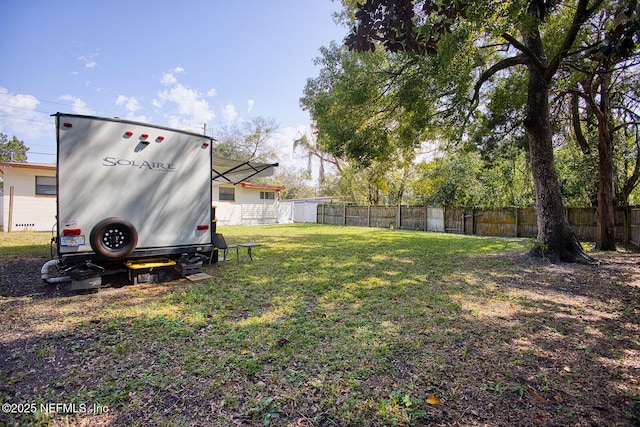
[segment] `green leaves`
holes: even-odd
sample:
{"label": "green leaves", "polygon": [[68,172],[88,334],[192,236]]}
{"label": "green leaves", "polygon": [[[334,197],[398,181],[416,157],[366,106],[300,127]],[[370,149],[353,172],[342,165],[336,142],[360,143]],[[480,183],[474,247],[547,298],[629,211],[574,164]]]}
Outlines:
{"label": "green leaves", "polygon": [[26,154],[29,149],[22,140],[18,140],[16,136],[9,140],[7,134],[0,133],[0,161],[27,161],[27,154]]}
{"label": "green leaves", "polygon": [[[380,44],[389,52],[395,53],[404,51],[422,55],[435,56],[438,52],[438,45],[441,37],[451,31],[459,16],[466,18],[465,3],[458,1],[427,0],[420,2],[415,2],[411,0],[369,0],[362,4],[358,4],[355,16],[356,23],[351,32],[345,39],[345,44],[352,50],[360,52],[375,51],[376,44]],[[426,25],[429,31],[423,31]]]}

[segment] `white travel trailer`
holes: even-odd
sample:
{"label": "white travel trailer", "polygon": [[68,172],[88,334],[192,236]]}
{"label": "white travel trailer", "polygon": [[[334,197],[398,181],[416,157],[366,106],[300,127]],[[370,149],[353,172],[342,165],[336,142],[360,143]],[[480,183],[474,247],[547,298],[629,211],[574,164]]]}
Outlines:
{"label": "white travel trailer", "polygon": [[[152,270],[162,277],[162,270],[171,270],[177,265],[194,272],[189,266],[211,258],[215,228],[215,212],[212,207],[211,186],[214,178],[232,182],[234,171],[250,169],[252,175],[266,174],[278,164],[253,166],[246,162],[222,162],[225,166],[216,170],[212,161],[212,138],[194,133],[126,120],[56,113],[57,142],[57,231],[53,240],[59,257],[42,266],[42,279],[50,283],[72,281],[72,289],[99,288],[103,276],[128,270],[130,279],[153,278]],[[50,278],[49,271],[55,265],[63,277]]]}

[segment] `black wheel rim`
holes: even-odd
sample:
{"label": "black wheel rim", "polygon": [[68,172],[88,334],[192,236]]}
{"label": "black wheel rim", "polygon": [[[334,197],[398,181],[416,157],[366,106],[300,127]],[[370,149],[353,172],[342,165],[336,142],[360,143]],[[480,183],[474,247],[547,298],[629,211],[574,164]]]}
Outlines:
{"label": "black wheel rim", "polygon": [[103,247],[110,251],[116,251],[120,250],[126,246],[130,241],[130,234],[126,228],[114,227],[110,227],[103,233],[101,241]]}

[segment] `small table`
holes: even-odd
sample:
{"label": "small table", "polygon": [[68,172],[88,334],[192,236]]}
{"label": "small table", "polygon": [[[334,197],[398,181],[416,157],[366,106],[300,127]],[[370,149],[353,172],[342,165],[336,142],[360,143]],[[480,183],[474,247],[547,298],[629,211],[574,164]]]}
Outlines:
{"label": "small table", "polygon": [[252,248],[260,246],[260,244],[256,243],[243,243],[237,245],[236,250],[237,259],[239,262],[239,248],[242,247],[247,249],[247,256],[251,261],[252,259]]}

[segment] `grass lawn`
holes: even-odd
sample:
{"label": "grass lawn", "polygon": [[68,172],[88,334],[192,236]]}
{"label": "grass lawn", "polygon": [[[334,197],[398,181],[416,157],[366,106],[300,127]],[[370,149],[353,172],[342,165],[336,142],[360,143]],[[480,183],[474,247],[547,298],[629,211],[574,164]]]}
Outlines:
{"label": "grass lawn", "polygon": [[[627,252],[593,255],[606,261],[599,267],[556,265],[524,258],[531,240],[477,237],[380,229],[299,224],[255,227],[220,227],[228,243],[258,242],[253,261],[229,262],[203,268],[214,278],[194,283],[182,280],[173,283],[106,288],[89,295],[69,295],[39,283],[39,266],[48,258],[50,233],[0,233],[0,340],[0,402],[15,405],[0,414],[0,425],[206,426],[383,426],[636,425],[640,419],[640,277],[636,271],[640,256]],[[25,262],[34,274],[23,275],[24,291],[16,292],[13,271]],[[18,414],[18,404],[36,404],[36,413]],[[76,404],[41,411],[50,404]]]}

